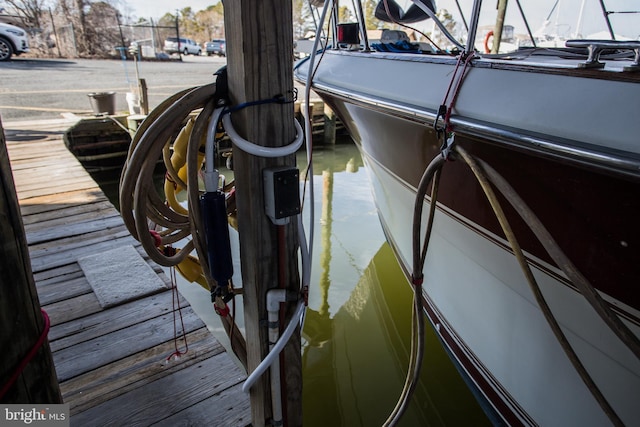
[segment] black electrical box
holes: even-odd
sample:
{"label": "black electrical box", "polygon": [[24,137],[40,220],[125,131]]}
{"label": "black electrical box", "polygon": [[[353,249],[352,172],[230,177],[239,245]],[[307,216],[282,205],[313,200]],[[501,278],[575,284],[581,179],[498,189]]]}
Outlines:
{"label": "black electrical box", "polygon": [[299,190],[300,186],[299,177],[299,170],[294,167],[277,167],[263,170],[265,210],[267,215],[275,224],[282,225],[288,223],[288,218],[300,213],[300,201]]}

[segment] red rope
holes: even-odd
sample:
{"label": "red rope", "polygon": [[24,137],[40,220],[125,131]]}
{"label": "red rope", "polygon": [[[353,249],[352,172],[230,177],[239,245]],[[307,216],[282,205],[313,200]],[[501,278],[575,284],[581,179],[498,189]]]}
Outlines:
{"label": "red rope", "polygon": [[41,311],[44,321],[44,328],[38,340],[14,371],[12,375],[0,391],[0,400],[2,399],[22,373],[28,364],[36,354],[37,352],[44,343],[50,329],[50,320],[46,312],[42,308]]}
{"label": "red rope", "polygon": [[[176,283],[177,283],[175,268],[171,266],[170,270],[171,274],[172,296],[173,317],[174,335],[174,345],[175,351],[169,355],[166,359],[167,362],[173,357],[178,358],[188,352],[188,345],[180,303],[179,296]],[[179,314],[182,330],[182,334],[185,345],[185,350],[183,351],[179,350],[178,345],[178,338],[176,312],[176,310]]]}
{"label": "red rope", "polygon": [[[470,63],[474,56],[473,52],[471,52],[464,61],[464,65],[459,78],[455,86],[451,102],[448,108],[444,119],[445,125],[447,131],[451,131],[450,118],[453,109],[457,100],[463,80],[465,78],[468,65]],[[446,95],[445,102],[449,95],[449,91],[455,79],[457,72],[462,56],[460,56],[454,72],[454,77],[453,77]]]}
{"label": "red rope", "polygon": [[448,101],[450,92],[456,79],[458,70],[461,62],[462,60],[462,55],[459,55],[457,59],[456,65],[451,79],[444,98],[442,104],[446,106]]}

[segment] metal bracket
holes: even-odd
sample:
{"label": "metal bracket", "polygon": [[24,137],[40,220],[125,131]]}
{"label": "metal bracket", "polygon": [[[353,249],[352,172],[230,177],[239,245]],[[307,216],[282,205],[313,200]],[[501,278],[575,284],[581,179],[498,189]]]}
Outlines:
{"label": "metal bracket", "polygon": [[581,68],[592,68],[599,69],[605,67],[605,63],[599,61],[602,50],[608,49],[623,50],[634,50],[635,56],[632,64],[623,68],[624,71],[636,71],[640,70],[640,41],[627,41],[605,40],[568,40],[566,43],[566,47],[587,48],[589,53],[587,61],[578,65]]}

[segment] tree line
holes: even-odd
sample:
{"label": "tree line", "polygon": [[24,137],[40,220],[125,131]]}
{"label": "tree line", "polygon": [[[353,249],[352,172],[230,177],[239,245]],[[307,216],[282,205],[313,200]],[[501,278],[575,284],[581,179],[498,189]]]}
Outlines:
{"label": "tree line", "polygon": [[174,36],[179,32],[181,37],[187,37],[203,42],[216,37],[224,37],[224,14],[222,2],[215,3],[202,10],[196,11],[189,7],[185,7],[172,13],[168,12],[155,22],[149,18],[133,16],[125,1],[59,0],[4,0],[8,7],[3,11],[14,18],[11,22],[24,28],[29,32],[32,51],[35,55],[44,56],[105,57],[120,55],[122,48],[126,48],[133,42],[152,45],[160,52],[164,38]]}
{"label": "tree line", "polygon": [[[135,17],[125,0],[3,0],[7,7],[4,13],[14,17],[14,22],[29,31],[32,54],[36,56],[101,58],[122,56],[131,43],[136,43],[157,54],[161,53],[164,40],[168,37],[180,36],[190,38],[201,44],[214,38],[225,38],[223,1],[212,0],[213,4],[199,11],[188,7],[165,13],[157,22],[147,17]],[[323,3],[315,0],[292,0],[293,20],[293,39],[305,38],[314,32],[319,10],[313,6]],[[363,2],[364,13],[370,23],[369,30],[396,27],[374,19],[374,11],[378,0],[367,0]],[[341,22],[355,22],[355,16],[347,6],[340,6],[338,13]]]}

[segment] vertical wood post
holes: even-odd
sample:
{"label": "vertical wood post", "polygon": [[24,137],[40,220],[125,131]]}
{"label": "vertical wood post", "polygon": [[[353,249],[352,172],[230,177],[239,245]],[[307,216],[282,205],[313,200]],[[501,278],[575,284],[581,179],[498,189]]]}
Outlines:
{"label": "vertical wood post", "polygon": [[336,115],[334,111],[326,104],[324,104],[323,131],[323,140],[324,144],[329,145],[334,145],[336,142]]}
{"label": "vertical wood post", "polygon": [[[268,338],[266,304],[266,290],[283,286],[295,294],[300,289],[297,255],[297,232],[294,218],[283,230],[284,249],[278,254],[278,228],[265,216],[262,172],[266,167],[295,165],[295,155],[286,158],[270,159],[250,155],[233,146],[242,272],[248,370],[252,372],[268,352]],[[293,69],[292,0],[233,0],[224,3],[229,93],[232,105],[271,99],[279,94],[291,100],[293,89]],[[269,103],[245,108],[233,113],[231,119],[236,130],[244,138],[258,145],[274,147],[286,145],[295,140],[294,103]],[[285,426],[302,426],[302,390],[300,334],[297,330],[282,354],[283,407]],[[271,424],[269,371],[251,388],[252,426],[259,427]],[[292,301],[285,304],[285,319],[281,326],[287,325],[298,302]]]}
{"label": "vertical wood post", "polygon": [[497,15],[496,22],[494,28],[493,45],[491,51],[492,54],[496,54],[499,53],[500,44],[501,44],[502,35],[506,13],[507,5],[508,0],[498,0],[497,9]]}
{"label": "vertical wood post", "polygon": [[[0,122],[0,215],[1,219],[0,224],[0,349],[0,391],[5,385],[21,363],[38,341],[44,329],[44,322],[33,278],[25,234],[10,166],[2,124]],[[62,403],[62,400],[48,342],[47,339],[2,398],[0,403]]]}
{"label": "vertical wood post", "polygon": [[148,92],[146,83],[146,79],[140,78],[138,80],[138,88],[140,108],[140,114],[146,115],[150,114],[149,113]]}

